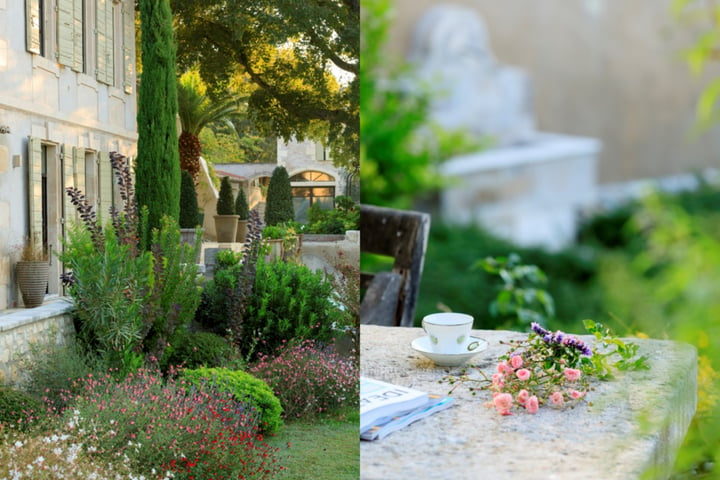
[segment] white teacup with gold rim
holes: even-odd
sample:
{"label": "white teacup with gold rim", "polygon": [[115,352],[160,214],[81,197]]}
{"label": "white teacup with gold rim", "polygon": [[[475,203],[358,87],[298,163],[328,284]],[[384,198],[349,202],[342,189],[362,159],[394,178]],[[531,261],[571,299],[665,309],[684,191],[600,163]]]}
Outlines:
{"label": "white teacup with gold rim", "polygon": [[454,353],[462,353],[466,351],[468,341],[473,323],[473,317],[466,314],[450,312],[442,312],[428,315],[423,318],[422,322],[422,326],[429,338],[431,347],[434,352],[447,354]]}

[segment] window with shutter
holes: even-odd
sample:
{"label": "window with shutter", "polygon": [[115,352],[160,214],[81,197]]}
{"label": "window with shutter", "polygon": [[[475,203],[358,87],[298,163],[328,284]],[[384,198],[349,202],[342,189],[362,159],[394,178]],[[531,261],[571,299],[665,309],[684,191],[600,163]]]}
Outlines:
{"label": "window with shutter", "polygon": [[85,41],[84,10],[85,12],[85,0],[74,0],[73,7],[73,63],[71,67],[76,71],[81,72],[85,71],[84,53]]}
{"label": "window with shutter", "polygon": [[59,63],[68,66],[74,66],[74,47],[73,43],[74,33],[74,22],[73,18],[74,12],[74,0],[57,0],[57,59]]}
{"label": "window with shutter", "polygon": [[41,28],[42,22],[42,18],[41,14],[42,8],[42,0],[26,0],[26,49],[30,52],[42,55],[42,32]]}
{"label": "window with shutter", "polygon": [[130,94],[133,92],[134,79],[135,75],[135,63],[133,53],[135,39],[134,36],[134,24],[135,20],[134,7],[134,2],[131,0],[126,0],[122,5],[122,18],[123,40],[123,63],[124,67],[123,76],[123,86],[125,93]]}
{"label": "window with shutter", "polygon": [[[85,171],[86,167],[85,162],[85,148],[74,147],[72,161],[73,161],[74,181],[74,186],[85,194],[87,199],[87,191],[85,175]],[[75,208],[76,213],[75,217],[76,221],[80,219],[76,209]]]}
{"label": "window with shutter", "polygon": [[113,10],[113,5],[111,0],[97,0],[96,7],[96,40],[97,60],[96,77],[98,81],[105,83],[109,85],[113,85],[114,73],[114,58],[113,51],[114,33]]}
{"label": "window with shutter", "polygon": [[34,245],[43,245],[43,200],[42,177],[42,166],[43,160],[41,139],[34,137],[28,137],[28,195],[29,217],[29,236]]}

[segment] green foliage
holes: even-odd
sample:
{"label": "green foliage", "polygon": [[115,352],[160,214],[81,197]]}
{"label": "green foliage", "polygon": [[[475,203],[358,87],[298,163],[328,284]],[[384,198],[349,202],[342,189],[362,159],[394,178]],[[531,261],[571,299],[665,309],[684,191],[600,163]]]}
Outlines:
{"label": "green foliage", "polygon": [[26,393],[4,386],[0,386],[0,425],[5,426],[23,431],[27,430],[36,420],[42,409],[42,404]]}
{"label": "green foliage", "polygon": [[179,222],[180,228],[194,228],[200,224],[198,202],[193,180],[191,174],[186,171],[181,171],[181,185]]}
{"label": "green foliage", "polygon": [[392,2],[388,0],[362,0],[363,14],[362,22],[363,42],[361,48],[360,100],[361,116],[360,151],[362,168],[360,172],[361,194],[362,203],[405,208],[411,207],[415,198],[438,188],[444,184],[434,167],[444,159],[480,146],[470,142],[465,134],[460,132],[445,132],[431,124],[429,120],[429,94],[419,88],[411,93],[398,79],[412,77],[408,66],[404,61],[389,57],[385,47],[391,22],[390,15]]}
{"label": "green foliage", "polygon": [[304,229],[304,233],[319,234],[343,234],[349,230],[359,230],[360,211],[357,204],[348,196],[339,196],[335,198],[335,208],[330,210],[323,210],[317,202],[311,206],[308,212],[308,224]]}
{"label": "green foliage", "polygon": [[164,368],[181,365],[185,368],[214,367],[225,366],[234,361],[237,355],[232,345],[222,336],[209,332],[193,332],[182,335],[172,348],[170,354],[166,358]]}
{"label": "green foliage", "polygon": [[248,401],[260,411],[263,431],[270,434],[277,432],[282,424],[282,408],[280,402],[266,382],[246,372],[239,370],[230,370],[222,368],[200,368],[192,370],[184,370],[182,374],[183,378],[200,388],[208,388],[232,394],[236,401]]}
{"label": "green foliage", "polygon": [[[720,309],[717,292],[717,273],[720,269],[720,216],[705,199],[712,198],[711,192],[701,190],[694,194],[669,195],[653,194],[644,198],[632,221],[635,234],[643,239],[646,248],[637,255],[627,256],[617,253],[601,266],[600,276],[607,293],[608,308],[624,321],[628,331],[640,331],[659,338],[669,338],[693,344],[698,350],[699,361],[698,390],[698,409],[677,459],[676,469],[679,473],[707,470],[706,466],[716,464],[720,454],[720,405],[718,401],[720,389],[720,339],[717,334],[720,329],[717,313]],[[717,474],[711,466],[711,475]],[[696,201],[688,201],[693,195]]]}
{"label": "green foliage", "polygon": [[224,336],[228,332],[231,300],[231,295],[235,287],[236,280],[241,270],[241,257],[230,250],[225,250],[218,253],[213,278],[204,285],[201,302],[196,312],[195,319],[205,330]]}
{"label": "green foliage", "polygon": [[130,245],[119,243],[111,226],[106,227],[102,250],[95,247],[88,229],[79,227],[69,229],[65,250],[60,256],[66,267],[73,272],[73,281],[69,287],[69,293],[75,300],[79,340],[103,359],[108,366],[122,364],[124,358],[136,349],[142,339],[143,322],[143,308],[148,299],[147,285],[152,284],[152,255],[148,252],[140,252],[134,255]]}
{"label": "green foliage", "polygon": [[200,244],[192,246],[180,242],[180,232],[176,224],[164,216],[160,230],[154,230],[152,236],[153,273],[151,287],[148,297],[142,308],[143,326],[142,337],[142,347],[148,359],[153,362],[162,360],[168,343],[172,343],[188,329],[200,302],[201,292],[198,277],[198,268],[195,262]]}
{"label": "green foliage", "polygon": [[[558,252],[549,252],[536,248],[524,248],[493,236],[474,226],[449,226],[434,222],[431,229],[417,309],[416,319],[444,308],[469,314],[475,317],[475,328],[496,328],[504,325],[501,317],[493,317],[488,314],[488,307],[497,297],[496,280],[475,267],[478,257],[505,257],[510,252],[516,252],[526,264],[535,265],[553,280],[545,288],[555,302],[555,317],[547,327],[576,331],[582,329],[582,320],[586,318],[606,319],[607,313],[596,274],[598,270],[597,259],[582,249],[569,249]],[[428,282],[428,275],[443,279],[443,282]],[[367,258],[363,257],[361,261],[366,272]]]}
{"label": "green foliage", "polygon": [[64,345],[52,343],[30,345],[30,351],[22,357],[20,365],[23,372],[23,378],[22,389],[35,398],[42,398],[47,405],[60,411],[67,406],[66,398],[69,391],[71,395],[77,393],[73,385],[74,381],[93,373],[101,372],[103,367],[94,356],[83,351],[78,341],[72,341]]}
{"label": "green foliage", "polygon": [[235,200],[235,214],[239,215],[239,220],[248,220],[249,214],[249,208],[247,198],[244,189],[241,185],[238,191],[238,194]]}
{"label": "green foliage", "polygon": [[[282,137],[286,140],[311,138],[330,143],[334,162],[353,171],[358,171],[359,85],[357,77],[359,69],[360,2],[328,2],[317,0],[302,2],[283,0],[273,2],[271,11],[264,0],[251,0],[240,2],[208,0],[201,4],[190,0],[173,0],[172,7],[178,18],[177,29],[182,64],[187,67],[199,63],[202,76],[217,90],[222,90],[230,83],[241,83],[248,92],[248,114],[262,136]],[[333,74],[342,70],[344,79],[341,84]]]}
{"label": "green foliage", "polygon": [[268,186],[266,207],[264,220],[266,225],[271,226],[293,221],[294,219],[294,210],[292,198],[292,190],[287,170],[283,166],[279,166],[274,169]]}
{"label": "green foliage", "polygon": [[218,215],[235,215],[235,207],[232,188],[229,177],[226,176],[222,179],[216,208]]}
{"label": "green foliage", "polygon": [[173,30],[173,19],[168,1],[142,1],[139,5],[141,26],[142,76],[138,92],[138,154],[135,167],[138,205],[148,207],[148,234],[154,228],[161,228],[161,218],[166,215],[176,221],[179,215],[180,171],[176,124],[177,110],[176,70],[175,59],[176,48]]}
{"label": "green foliage", "polygon": [[609,379],[613,378],[615,370],[623,371],[632,370],[649,370],[647,355],[638,355],[639,344],[627,342],[617,337],[611,330],[600,323],[585,319],[584,324],[587,331],[595,337],[596,341],[592,357],[586,361],[586,372],[601,379]]}
{"label": "green foliage", "polygon": [[239,344],[242,354],[246,356],[260,353],[271,354],[285,341],[292,339],[312,339],[328,342],[332,337],[332,325],[337,317],[337,308],[332,302],[332,285],[324,279],[321,273],[312,271],[303,265],[279,261],[270,263],[258,262],[253,292],[248,302],[248,307],[243,326],[244,336],[235,339]]}
{"label": "green foliage", "polygon": [[555,311],[553,297],[545,290],[535,286],[547,284],[547,278],[542,270],[534,265],[526,265],[521,263],[521,258],[516,254],[512,253],[506,257],[488,257],[476,263],[476,267],[483,269],[488,274],[500,277],[503,284],[494,301],[490,303],[489,308],[491,315],[499,318],[507,324],[517,327],[535,322],[541,325],[547,325],[549,319],[554,317]]}

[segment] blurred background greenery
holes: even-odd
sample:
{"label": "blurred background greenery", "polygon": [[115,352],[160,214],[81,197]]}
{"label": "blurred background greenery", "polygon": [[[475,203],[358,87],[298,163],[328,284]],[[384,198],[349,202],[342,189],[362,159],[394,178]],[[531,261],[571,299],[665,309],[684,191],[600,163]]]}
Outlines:
{"label": "blurred background greenery", "polygon": [[[475,317],[475,327],[484,329],[507,328],[527,331],[527,325],[512,316],[491,313],[489,308],[502,286],[497,278],[476,265],[482,258],[518,254],[524,264],[537,266],[547,275],[548,282],[542,286],[554,298],[555,314],[547,319],[547,328],[583,333],[582,320],[587,318],[602,322],[621,335],[670,339],[692,343],[699,352],[699,400],[697,413],[677,459],[674,479],[697,478],[720,478],[720,467],[714,467],[720,451],[720,407],[718,400],[720,361],[720,186],[699,179],[699,188],[674,194],[649,191],[642,197],[585,218],[574,245],[554,253],[538,248],[523,248],[495,237],[476,226],[452,226],[433,216],[415,324],[425,315],[443,309],[469,313]],[[428,92],[409,93],[401,87],[409,69],[403,60],[386,56],[383,47],[390,20],[392,2],[388,0],[363,0],[361,96],[361,181],[363,202],[400,208],[422,208],[444,182],[435,172],[436,165],[469,145],[458,141],[445,142],[452,135],[442,133],[434,145],[417,141],[418,133],[434,128],[427,121]],[[715,16],[708,31],[689,52],[689,62],[702,62],[714,54],[720,34],[720,17]],[[700,100],[700,121],[707,125],[710,117],[708,103],[712,104],[720,91],[720,82],[716,82]],[[691,0],[672,1],[672,13],[677,15],[694,6]],[[370,268],[379,261],[363,256],[362,269]]]}

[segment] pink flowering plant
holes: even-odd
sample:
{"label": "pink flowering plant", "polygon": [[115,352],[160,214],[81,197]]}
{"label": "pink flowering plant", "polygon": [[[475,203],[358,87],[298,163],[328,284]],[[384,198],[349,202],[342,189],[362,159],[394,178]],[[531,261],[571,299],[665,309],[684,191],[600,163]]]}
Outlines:
{"label": "pink flowering plant", "polygon": [[594,348],[583,340],[560,331],[552,332],[536,323],[531,323],[531,331],[526,339],[503,342],[509,346],[508,352],[500,357],[494,372],[489,376],[478,369],[482,379],[471,378],[465,371],[460,377],[445,377],[453,387],[451,391],[461,384],[473,383],[470,389],[475,394],[476,390],[484,388],[492,392],[492,401],[486,404],[502,415],[512,415],[514,410],[519,409],[535,415],[543,405],[555,408],[564,408],[586,400],[588,393],[592,390],[591,379],[610,379],[614,370],[647,369],[646,357],[637,355],[637,345],[618,339],[602,325],[588,320],[584,325],[595,337]]}

